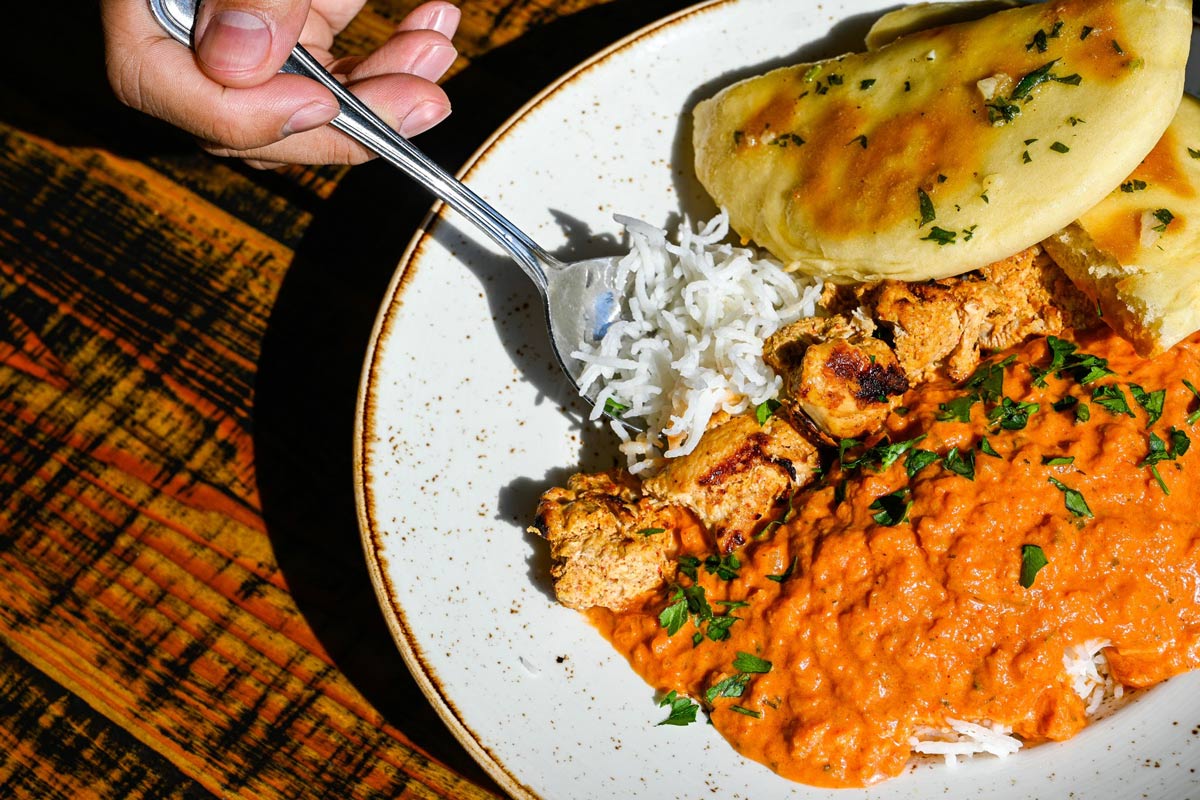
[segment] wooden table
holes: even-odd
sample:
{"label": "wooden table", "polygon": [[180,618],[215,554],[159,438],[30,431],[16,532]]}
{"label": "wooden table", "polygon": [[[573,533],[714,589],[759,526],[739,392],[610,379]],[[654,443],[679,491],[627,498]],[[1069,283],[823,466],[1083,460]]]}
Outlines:
{"label": "wooden table", "polygon": [[[0,764],[0,797],[490,797],[500,791],[453,740],[411,679],[382,619],[364,562],[355,515],[351,457],[356,390],[371,325],[393,269],[431,199],[383,165],[262,172],[200,153],[187,136],[117,105],[105,83],[96,3],[7,3],[0,144]],[[453,172],[503,120],[561,72],[625,34],[688,3],[677,0],[464,0],[458,60],[445,84],[457,113],[418,142]],[[339,42],[343,52],[358,52],[383,41],[414,0],[372,0]]]}

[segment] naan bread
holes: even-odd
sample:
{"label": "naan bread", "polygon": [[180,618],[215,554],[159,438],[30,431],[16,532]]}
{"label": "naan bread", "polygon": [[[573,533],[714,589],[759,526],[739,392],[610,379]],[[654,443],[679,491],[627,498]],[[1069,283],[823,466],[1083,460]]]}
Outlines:
{"label": "naan bread", "polygon": [[925,2],[906,6],[884,14],[872,26],[864,39],[868,50],[877,50],[903,36],[925,29],[975,20],[996,12],[1021,6],[1017,0],[963,0],[959,2]]}
{"label": "naan bread", "polygon": [[1156,147],[1120,187],[1076,222],[1044,241],[1044,247],[1076,285],[1097,300],[1105,320],[1135,347],[1140,355],[1150,357],[1165,351],[1200,328],[1200,100],[1186,95],[1174,120]]}
{"label": "naan bread", "polygon": [[962,273],[1011,255],[1063,228],[1105,197],[1151,150],[1175,114],[1182,92],[1191,31],[1187,0],[1059,0],[906,36],[877,51],[777,70],[733,85],[695,108],[694,142],[698,177],[718,204],[728,210],[734,229],[793,267],[837,281],[938,278]]}

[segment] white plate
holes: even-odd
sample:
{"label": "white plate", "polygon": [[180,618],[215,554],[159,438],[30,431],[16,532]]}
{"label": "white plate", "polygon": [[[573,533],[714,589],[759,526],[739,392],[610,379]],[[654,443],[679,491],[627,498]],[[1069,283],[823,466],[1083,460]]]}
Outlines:
{"label": "white plate", "polygon": [[[650,689],[579,615],[552,602],[545,547],[526,531],[539,493],[579,468],[604,468],[616,462],[609,434],[579,423],[583,412],[553,365],[535,292],[516,268],[463,220],[447,211],[432,219],[399,266],[379,319],[364,371],[356,441],[356,482],[367,558],[392,632],[417,680],[456,736],[503,786],[516,797],[570,798],[825,797],[833,793],[793,784],[736,754],[710,726],[655,727],[664,715]],[[466,181],[547,248],[568,259],[615,252],[620,229],[611,219],[617,211],[662,224],[684,212],[703,218],[713,210],[691,177],[687,112],[696,100],[735,79],[781,62],[824,56],[859,47],[867,24],[893,0],[846,0],[821,4],[788,0],[723,0],[667,18],[588,61],[527,105],[484,146],[464,171]],[[1163,798],[1200,800],[1200,673],[1162,685],[1065,744],[1036,747],[1007,760],[981,759],[953,770],[926,765],[869,790],[837,792],[839,798],[1017,797]],[[1200,86],[1195,68],[1188,86]]]}

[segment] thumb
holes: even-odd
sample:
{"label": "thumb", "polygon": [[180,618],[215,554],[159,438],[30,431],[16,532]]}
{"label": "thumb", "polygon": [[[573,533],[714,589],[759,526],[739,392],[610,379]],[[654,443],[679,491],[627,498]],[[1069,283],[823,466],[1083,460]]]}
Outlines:
{"label": "thumb", "polygon": [[298,40],[308,15],[310,0],[206,0],[201,3],[195,26],[196,55],[201,68],[214,81],[230,87],[245,88],[263,84],[277,73]]}

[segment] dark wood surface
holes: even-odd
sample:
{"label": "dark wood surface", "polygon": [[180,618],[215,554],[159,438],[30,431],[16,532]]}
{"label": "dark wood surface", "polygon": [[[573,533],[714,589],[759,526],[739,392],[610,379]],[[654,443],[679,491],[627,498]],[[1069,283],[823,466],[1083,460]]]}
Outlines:
{"label": "dark wood surface", "polygon": [[[186,136],[116,104],[106,84],[96,3],[8,3],[0,96],[0,797],[60,798],[239,797],[490,797],[500,791],[452,738],[411,679],[385,625],[365,568],[355,514],[351,457],[357,383],[370,329],[390,275],[431,200],[384,165],[260,171],[202,154]],[[456,113],[418,144],[454,172],[503,120],[554,78],[606,44],[688,3],[677,0],[464,0],[458,60],[445,83]],[[340,52],[354,53],[379,43],[415,1],[372,0],[339,41]]]}

